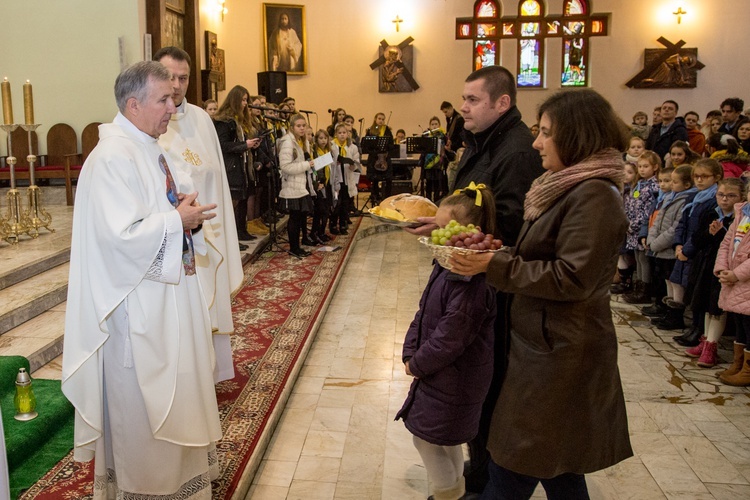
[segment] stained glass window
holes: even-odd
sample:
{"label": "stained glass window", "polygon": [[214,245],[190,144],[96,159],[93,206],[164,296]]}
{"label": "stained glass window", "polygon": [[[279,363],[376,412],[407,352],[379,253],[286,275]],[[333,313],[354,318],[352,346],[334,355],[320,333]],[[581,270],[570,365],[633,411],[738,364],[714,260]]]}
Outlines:
{"label": "stained glass window", "polygon": [[[563,48],[561,84],[564,87],[579,87],[587,86],[588,82],[587,68],[588,62],[588,39],[585,27],[586,20],[577,20],[563,23]],[[588,11],[588,6],[586,0],[565,0],[563,7],[563,17],[586,15]]]}
{"label": "stained glass window", "polygon": [[521,12],[521,16],[541,16],[541,6],[537,0],[524,0],[520,8]]}
{"label": "stained glass window", "polygon": [[[531,88],[544,86],[542,77],[544,64],[543,43],[543,38],[540,37],[542,24],[538,22],[520,22],[520,37],[518,41],[518,59],[517,82],[518,87]],[[519,4],[519,18],[530,17],[540,18],[543,14],[541,4],[535,0],[522,0]]]}
{"label": "stained glass window", "polygon": [[584,0],[565,0],[563,10],[564,16],[579,15],[585,15],[587,12],[587,2]]}
{"label": "stained glass window", "polygon": [[591,14],[591,0],[562,0],[562,14],[546,15],[545,2],[541,0],[518,0],[517,15],[502,16],[502,3],[490,0],[475,0],[473,10],[474,17],[456,18],[456,39],[472,39],[472,65],[475,70],[488,66],[500,64],[500,52],[502,39],[512,39],[517,45],[517,84],[519,88],[539,88],[545,86],[545,40],[549,38],[561,38],[561,86],[566,87],[588,86],[589,82],[588,50],[591,37],[608,36],[610,13]]}
{"label": "stained glass window", "polygon": [[475,40],[474,61],[474,70],[480,69],[484,67],[492,66],[498,64],[497,43],[495,40]]}
{"label": "stained glass window", "polygon": [[497,5],[495,1],[490,0],[486,0],[477,3],[475,7],[475,17],[480,18],[493,18],[497,17]]}

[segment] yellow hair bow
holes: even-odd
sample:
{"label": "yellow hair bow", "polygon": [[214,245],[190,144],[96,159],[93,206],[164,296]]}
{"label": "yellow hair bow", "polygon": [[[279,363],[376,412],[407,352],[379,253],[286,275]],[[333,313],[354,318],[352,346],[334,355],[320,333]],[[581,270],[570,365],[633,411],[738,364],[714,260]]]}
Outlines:
{"label": "yellow hair bow", "polygon": [[454,195],[462,193],[466,191],[476,191],[475,202],[475,206],[482,206],[482,200],[481,189],[486,189],[486,185],[482,183],[477,185],[472,181],[466,188],[460,189],[454,191]]}

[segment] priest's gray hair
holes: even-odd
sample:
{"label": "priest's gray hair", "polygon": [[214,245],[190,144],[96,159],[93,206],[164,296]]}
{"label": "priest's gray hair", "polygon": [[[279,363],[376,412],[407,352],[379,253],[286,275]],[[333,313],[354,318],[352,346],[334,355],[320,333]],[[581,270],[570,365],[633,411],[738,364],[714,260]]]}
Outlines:
{"label": "priest's gray hair", "polygon": [[128,99],[135,98],[138,102],[142,102],[147,98],[149,77],[156,81],[167,81],[171,80],[171,74],[169,70],[159,62],[155,61],[143,61],[134,64],[122,71],[116,79],[114,88],[115,92],[116,102],[119,110],[124,113]]}

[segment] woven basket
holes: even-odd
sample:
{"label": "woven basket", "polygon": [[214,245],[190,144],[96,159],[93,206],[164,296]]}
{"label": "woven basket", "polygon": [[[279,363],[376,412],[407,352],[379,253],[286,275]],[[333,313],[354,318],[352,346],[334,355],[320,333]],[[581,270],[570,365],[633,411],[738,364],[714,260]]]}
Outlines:
{"label": "woven basket", "polygon": [[450,270],[452,267],[449,261],[450,257],[455,254],[468,255],[478,253],[497,252],[507,247],[496,250],[474,250],[466,248],[440,245],[433,244],[430,237],[424,236],[418,238],[418,241],[429,248],[435,260],[444,268]]}

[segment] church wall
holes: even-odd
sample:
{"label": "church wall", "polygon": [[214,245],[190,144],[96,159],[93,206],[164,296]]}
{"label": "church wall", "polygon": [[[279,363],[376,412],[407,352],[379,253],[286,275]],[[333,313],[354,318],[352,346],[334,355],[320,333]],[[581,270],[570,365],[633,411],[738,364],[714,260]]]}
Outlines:
{"label": "church wall", "polygon": [[[0,30],[0,79],[6,76],[10,80],[15,123],[24,123],[24,114],[22,84],[28,79],[33,86],[35,122],[42,124],[38,131],[41,153],[46,152],[46,133],[55,123],[67,123],[75,129],[80,139],[80,133],[87,124],[96,121],[111,121],[117,111],[114,99],[114,81],[121,68],[119,53],[119,38],[123,40],[124,66],[142,60],[142,33],[145,29],[145,12],[142,2],[137,0],[2,0],[1,12],[4,26]],[[7,154],[6,147],[1,147],[0,154]]]}
{"label": "church wall", "polygon": [[[454,41],[455,18],[471,16],[474,0],[382,0],[377,2],[329,0],[289,0],[291,4],[306,5],[308,36],[308,74],[288,78],[289,94],[297,98],[298,107],[318,111],[318,128],[329,124],[327,109],[341,106],[368,125],[377,111],[392,112],[391,126],[418,133],[432,115],[440,116],[439,103],[447,99],[460,108],[463,81],[471,70],[471,41]],[[746,26],[750,5],[746,0],[703,2],[696,0],[593,0],[593,12],[612,12],[610,36],[592,39],[590,50],[591,86],[610,99],[619,113],[628,120],[637,109],[647,111],[669,98],[679,101],[681,113],[692,108],[702,114],[718,106],[723,97],[738,96],[750,101],[750,94],[744,93],[750,71],[736,50]],[[112,91],[114,79],[120,69],[118,39],[123,38],[127,65],[142,59],[142,41],[145,30],[145,0],[2,0],[4,27],[0,32],[0,72],[12,81],[15,121],[23,120],[22,83],[29,78],[34,85],[36,121],[43,124],[39,131],[42,154],[46,132],[55,122],[70,123],[78,133],[91,121],[109,121],[116,112]],[[219,45],[226,53],[227,89],[239,83],[256,93],[258,71],[263,71],[262,0],[227,0],[228,11],[223,22],[214,8],[215,0],[200,0],[201,30],[217,32]],[[644,48],[658,48],[657,37],[663,36],[673,42],[684,39],[689,47],[697,47],[700,60],[707,66],[698,73],[698,89],[631,90],[623,84],[642,69]],[[414,40],[414,77],[421,87],[416,93],[377,93],[377,72],[368,67],[378,56],[378,42],[383,39],[396,44],[410,35]],[[547,41],[547,90],[520,90],[518,104],[528,123],[532,121],[537,104],[559,87],[561,39]],[[501,43],[502,62],[515,72],[516,46],[511,40]],[[516,15],[518,0],[502,0],[502,15]],[[548,0],[547,13],[560,14],[563,0]],[[680,4],[688,13],[678,26],[673,12]],[[404,20],[398,33],[391,21],[397,15]]]}

